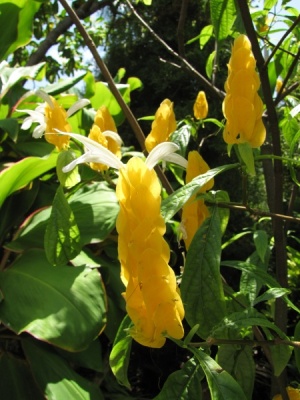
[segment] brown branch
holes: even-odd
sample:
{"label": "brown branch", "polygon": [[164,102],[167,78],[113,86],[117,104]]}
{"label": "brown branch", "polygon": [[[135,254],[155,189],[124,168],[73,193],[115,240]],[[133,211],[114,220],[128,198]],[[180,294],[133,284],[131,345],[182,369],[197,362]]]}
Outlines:
{"label": "brown branch", "polygon": [[187,14],[188,2],[190,0],[182,0],[181,7],[180,15],[177,28],[178,48],[178,53],[181,57],[185,57],[184,38],[184,26]]}
{"label": "brown branch", "polygon": [[[138,141],[143,151],[146,153],[145,146],[145,136],[138,122],[134,116],[132,112],[124,100],[115,83],[106,65],[100,56],[94,43],[92,39],[85,29],[74,10],[70,7],[66,0],[59,0],[60,2],[67,12],[82,36],[94,59],[109,87],[112,93],[116,99],[120,106],[132,129],[135,134]],[[169,194],[173,192],[173,190],[168,180],[160,167],[156,165],[155,169],[164,187]]]}
{"label": "brown branch", "polygon": [[161,45],[175,58],[176,58],[180,61],[182,66],[191,74],[198,80],[200,81],[202,85],[206,88],[206,90],[222,99],[225,97],[225,93],[221,90],[217,88],[213,85],[201,74],[184,58],[182,57],[169,46],[161,37],[157,35],[144,19],[139,15],[129,0],[125,0],[128,5],[130,9],[137,18],[142,24]]}
{"label": "brown branch", "polygon": [[[66,16],[63,20],[59,22],[55,28],[50,32],[44,41],[40,44],[38,49],[30,56],[27,62],[27,66],[35,65],[43,60],[47,52],[51,47],[57,43],[58,37],[66,32],[74,23],[70,17]],[[76,11],[76,13],[81,20],[91,15],[100,9],[111,4],[110,0],[106,0],[101,2],[90,0],[81,5]]]}

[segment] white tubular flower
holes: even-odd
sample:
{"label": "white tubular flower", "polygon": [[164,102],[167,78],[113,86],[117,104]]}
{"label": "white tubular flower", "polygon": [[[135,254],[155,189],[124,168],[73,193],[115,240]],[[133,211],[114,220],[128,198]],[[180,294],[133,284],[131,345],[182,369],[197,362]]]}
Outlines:
{"label": "white tubular flower", "polygon": [[39,138],[44,134],[47,141],[55,145],[60,150],[68,147],[69,142],[69,138],[60,136],[60,137],[55,133],[57,129],[61,131],[68,132],[72,129],[67,120],[67,119],[77,111],[90,103],[88,99],[82,99],[73,104],[68,111],[64,110],[56,101],[52,96],[50,96],[45,92],[41,90],[37,90],[35,94],[43,99],[45,103],[40,105],[34,110],[18,110],[16,111],[28,113],[30,117],[26,117],[20,129],[29,129],[33,123],[39,124],[33,129],[33,138]]}

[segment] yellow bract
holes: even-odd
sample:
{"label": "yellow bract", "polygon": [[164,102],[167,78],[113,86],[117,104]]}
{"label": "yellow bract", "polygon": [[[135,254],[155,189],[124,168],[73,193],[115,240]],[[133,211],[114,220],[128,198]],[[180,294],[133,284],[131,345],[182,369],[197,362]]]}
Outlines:
{"label": "yellow bract", "polygon": [[[289,400],[300,400],[300,390],[289,386],[289,387],[286,388],[287,393],[289,398]],[[282,396],[279,394],[278,394],[273,397],[273,400],[282,400]]]}
{"label": "yellow bract", "polygon": [[231,145],[248,142],[253,149],[262,145],[265,139],[266,133],[264,125],[262,121],[263,104],[257,92],[260,85],[259,76],[255,70],[256,62],[251,49],[251,44],[248,38],[244,35],[240,35],[234,42],[232,53],[228,66],[228,70],[229,74],[225,86],[226,95],[223,104],[223,113],[227,121],[225,127],[223,134],[225,142]]}
{"label": "yellow bract", "polygon": [[46,102],[45,109],[45,121],[46,125],[45,132],[45,138],[49,143],[53,144],[60,150],[66,149],[68,147],[70,138],[69,136],[61,135],[57,133],[56,129],[64,132],[71,132],[71,127],[67,121],[67,114],[63,107],[59,105],[55,99],[51,96],[52,107]]}
{"label": "yellow bract", "polygon": [[193,107],[194,117],[199,120],[202,119],[206,118],[208,113],[208,105],[205,93],[204,91],[200,91],[197,96],[196,100]]}
{"label": "yellow bract", "polygon": [[153,122],[151,131],[147,137],[145,141],[145,146],[148,152],[149,152],[156,146],[160,143],[165,142],[169,140],[169,136],[176,130],[176,120],[175,115],[173,109],[173,103],[169,99],[165,99],[160,105],[160,106],[156,112],[154,121]]}
{"label": "yellow bract", "polygon": [[[182,223],[183,237],[185,244],[187,250],[195,234],[198,229],[209,215],[209,211],[203,200],[196,201],[197,194],[194,194],[183,207],[182,212]],[[199,175],[207,172],[210,168],[201,156],[197,151],[191,151],[188,155],[188,162],[186,176],[186,183],[188,183],[194,178]],[[203,193],[209,190],[213,187],[214,183],[214,179],[212,179],[200,189],[198,193]]]}
{"label": "yellow bract", "polygon": [[118,251],[121,264],[121,278],[126,287],[126,291],[123,295],[126,302],[126,310],[134,325],[130,332],[131,336],[139,343],[146,346],[156,348],[163,347],[165,340],[164,333],[177,339],[182,338],[184,333],[181,321],[185,315],[174,272],[168,264],[170,256],[170,249],[163,237],[166,229],[165,223],[160,213],[161,199],[161,186],[154,170],[148,168],[144,161],[136,157],[132,157],[125,167],[120,169],[120,174],[116,190],[117,197],[121,206],[116,225],[119,236],[118,243]]}
{"label": "yellow bract", "polygon": [[[109,111],[106,106],[101,106],[97,112],[94,119],[94,123],[92,127],[88,136],[91,139],[97,142],[109,150],[118,157],[121,158],[121,151],[120,144],[115,140],[111,137],[105,134],[106,131],[117,132],[117,129],[114,121]],[[103,171],[108,169],[107,165],[99,163],[95,163],[91,162],[90,167],[94,170],[99,171]]]}

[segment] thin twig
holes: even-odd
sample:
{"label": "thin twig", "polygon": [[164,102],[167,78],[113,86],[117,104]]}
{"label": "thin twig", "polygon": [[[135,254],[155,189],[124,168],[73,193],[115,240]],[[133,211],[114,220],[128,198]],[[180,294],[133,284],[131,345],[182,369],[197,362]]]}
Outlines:
{"label": "thin twig", "polygon": [[222,99],[225,97],[225,93],[214,86],[201,74],[184,58],[182,57],[169,46],[161,37],[157,35],[149,25],[138,13],[133,6],[129,0],[125,0],[128,5],[130,9],[137,18],[147,29],[151,34],[167,51],[173,55],[173,57],[177,58],[186,69],[203,84],[208,91]]}

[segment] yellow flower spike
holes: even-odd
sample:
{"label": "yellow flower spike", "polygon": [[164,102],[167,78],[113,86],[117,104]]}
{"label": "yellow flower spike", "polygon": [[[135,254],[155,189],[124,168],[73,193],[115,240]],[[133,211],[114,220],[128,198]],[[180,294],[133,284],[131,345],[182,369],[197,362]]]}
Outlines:
{"label": "yellow flower spike", "polygon": [[[182,207],[182,223],[183,237],[185,244],[187,250],[195,234],[198,229],[209,215],[209,211],[203,200],[196,201],[197,193],[188,200],[188,202]],[[188,157],[188,162],[186,176],[186,183],[188,183],[194,178],[199,175],[207,172],[210,168],[201,156],[197,151],[190,151]],[[214,184],[214,180],[212,179],[200,189],[198,193],[204,193],[212,188]]]}
{"label": "yellow flower spike", "polygon": [[200,91],[197,96],[196,100],[193,107],[194,117],[199,120],[204,119],[207,117],[208,111],[208,105],[205,93],[204,91]]}
{"label": "yellow flower spike", "polygon": [[263,144],[266,134],[265,128],[262,121],[263,105],[261,100],[257,92],[260,85],[259,76],[255,70],[256,62],[251,49],[251,44],[246,35],[241,35],[235,39],[232,49],[232,54],[228,66],[228,77],[225,83],[225,87],[226,95],[222,107],[224,115],[227,121],[223,133],[224,140],[228,145],[248,143],[252,148],[259,147]]}
{"label": "yellow flower spike", "polygon": [[155,114],[155,118],[152,124],[152,128],[150,133],[146,138],[145,142],[145,146],[148,152],[149,152],[156,146],[160,143],[168,141],[171,134],[175,131],[177,126],[176,121],[175,115],[173,109],[173,103],[169,99],[165,99],[160,105],[158,109]]}
{"label": "yellow flower spike", "polygon": [[[126,309],[134,325],[130,332],[134,339],[143,345],[156,348],[162,347],[165,342],[164,333],[180,339],[184,333],[181,321],[183,317],[183,305],[177,287],[174,271],[169,267],[170,249],[163,236],[166,228],[160,213],[161,197],[161,186],[155,171],[149,168],[141,158],[133,157],[128,162],[125,168],[120,168],[120,174],[116,189],[116,193],[120,204],[120,210],[116,225],[119,236],[118,245],[118,251],[121,264],[121,277],[127,289],[124,295],[126,303]],[[160,309],[164,310],[166,307],[171,315],[163,320]]]}
{"label": "yellow flower spike", "polygon": [[106,106],[101,106],[98,110],[95,116],[94,120],[94,124],[98,126],[102,132],[106,131],[110,131],[117,132],[117,129],[114,120]]}
{"label": "yellow flower spike", "polygon": [[[289,386],[286,389],[289,399],[290,400],[300,400],[300,390]],[[282,396],[279,394],[278,394],[274,396],[272,400],[282,400]]]}

